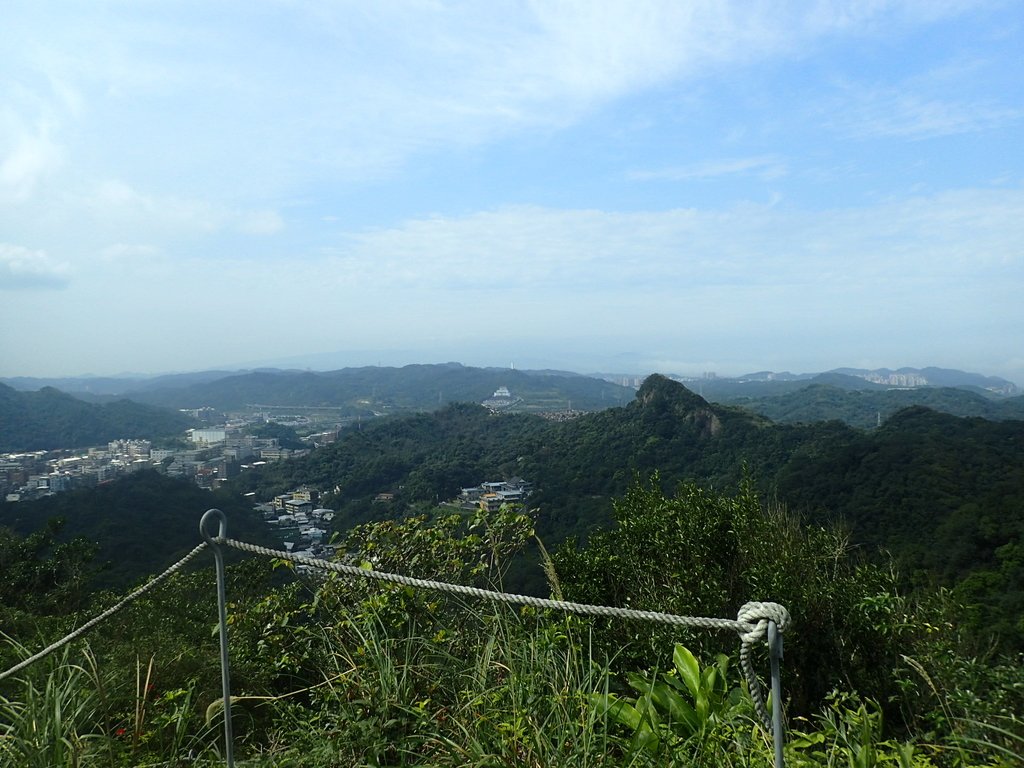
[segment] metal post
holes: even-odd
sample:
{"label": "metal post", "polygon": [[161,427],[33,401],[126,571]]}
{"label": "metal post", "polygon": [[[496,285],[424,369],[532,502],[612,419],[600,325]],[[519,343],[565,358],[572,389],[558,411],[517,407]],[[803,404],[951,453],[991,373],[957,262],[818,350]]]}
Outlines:
{"label": "metal post", "polygon": [[774,621],[769,620],[767,631],[771,671],[771,709],[775,758],[775,768],[784,768],[783,746],[784,742],[782,711],[780,660],[783,656],[783,638]]}
{"label": "metal post", "polygon": [[[227,768],[234,768],[233,751],[232,710],[231,705],[226,606],[225,570],[222,548],[219,543],[226,539],[227,529],[227,520],[223,512],[217,509],[209,509],[203,516],[200,522],[200,532],[213,551],[215,557],[219,618],[222,690],[224,710],[225,755]],[[207,532],[207,523],[215,519],[218,521],[218,532],[215,538]]]}

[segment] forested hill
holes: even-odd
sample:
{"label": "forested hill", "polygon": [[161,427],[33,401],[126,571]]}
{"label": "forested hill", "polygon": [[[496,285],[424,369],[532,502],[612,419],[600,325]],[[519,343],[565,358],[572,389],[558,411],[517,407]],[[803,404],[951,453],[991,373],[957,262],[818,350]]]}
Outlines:
{"label": "forested hill", "polygon": [[[776,424],[741,409],[711,404],[679,384],[660,376],[650,376],[628,406],[587,414],[571,422],[554,423],[526,415],[494,416],[474,405],[454,405],[432,414],[374,422],[301,460],[267,467],[240,478],[241,487],[267,495],[303,482],[340,489],[337,504],[360,510],[378,492],[400,490],[404,500],[444,500],[487,477],[520,475],[535,484],[547,531],[558,538],[578,533],[606,514],[610,497],[623,493],[635,477],[658,471],[666,486],[688,478],[723,488],[736,484],[746,469],[763,488],[817,519],[830,517],[847,521],[857,542],[888,546],[893,538],[938,522],[985,490],[1009,494],[1006,504],[1024,497],[1013,493],[1011,480],[1024,470],[1024,422],[957,418],[918,407],[901,411],[877,430],[861,431],[837,422],[797,425]],[[933,519],[906,526],[907,509],[935,509]],[[932,475],[946,473],[941,483]]]}
{"label": "forested hill", "polygon": [[127,437],[149,439],[179,434],[193,424],[193,420],[178,412],[159,407],[121,400],[100,405],[85,402],[52,388],[44,388],[35,392],[20,392],[0,383],[0,451],[8,452],[57,449],[104,444],[111,440]]}
{"label": "forested hill", "polygon": [[[607,521],[611,496],[621,494],[637,476],[660,470],[667,482],[685,478],[728,485],[740,479],[744,460],[756,469],[770,465],[779,440],[786,442],[800,428],[774,427],[766,420],[743,410],[711,405],[685,388],[661,376],[651,376],[628,406],[586,414],[569,422],[553,422],[528,414],[493,415],[475,404],[453,404],[437,412],[376,421],[301,460],[267,466],[238,478],[239,488],[265,496],[299,483],[340,488],[336,504],[370,515],[369,500],[380,491],[399,491],[400,501],[443,500],[456,496],[460,489],[495,476],[522,476],[538,488],[533,501],[545,510],[541,528],[556,541]],[[827,433],[836,427],[827,426],[818,431]]]}
{"label": "forested hill", "polygon": [[[454,405],[432,414],[376,422],[305,458],[241,476],[238,488],[268,495],[305,482],[339,490],[330,502],[356,523],[387,512],[371,500],[380,491],[398,492],[397,509],[406,502],[443,500],[482,480],[519,475],[537,487],[529,503],[539,509],[538,531],[551,545],[609,522],[611,497],[621,495],[635,479],[657,472],[664,487],[688,479],[719,488],[735,487],[747,471],[766,495],[772,495],[813,521],[842,521],[867,554],[887,548],[912,568],[921,568],[950,584],[974,573],[992,593],[982,597],[991,604],[1009,593],[1022,600],[1024,517],[1024,422],[959,418],[916,407],[899,412],[878,430],[860,431],[835,421],[808,425],[779,425],[740,409],[714,405],[665,377],[651,376],[628,406],[596,412],[562,424],[526,415],[493,416],[475,405]],[[1024,616],[1024,605],[1004,605],[1010,616]]]}
{"label": "forested hill", "polygon": [[959,575],[981,564],[995,564],[995,548],[1010,539],[1020,539],[1024,524],[1024,421],[993,422],[979,418],[958,418],[917,406],[900,411],[875,432],[854,432],[825,451],[799,453],[791,457],[775,476],[779,495],[815,519],[841,515],[851,526],[857,541],[898,551],[914,563],[951,575]]}
{"label": "forested hill", "polygon": [[6,527],[23,536],[37,530],[49,519],[63,520],[58,539],[63,542],[80,537],[96,547],[92,565],[97,571],[91,587],[103,586],[121,589],[168,566],[201,542],[198,525],[202,514],[211,507],[217,507],[229,516],[232,536],[267,544],[266,527],[248,501],[236,495],[209,492],[188,481],[164,476],[153,470],[146,470],[94,488],[70,491],[41,499],[14,503],[0,502],[0,530]]}
{"label": "forested hill", "polygon": [[993,422],[978,418],[959,418],[915,406],[895,414],[879,430],[851,435],[819,452],[803,451],[791,457],[776,473],[777,495],[812,520],[844,519],[855,543],[865,544],[868,552],[883,548],[897,556],[905,574],[922,581],[956,585],[957,597],[978,606],[969,615],[975,629],[994,630],[1024,649],[1024,421]]}
{"label": "forested hill", "polygon": [[947,387],[921,387],[902,389],[876,387],[870,388],[853,388],[823,383],[813,383],[796,390],[772,395],[748,397],[735,394],[721,398],[722,402],[744,407],[766,416],[774,421],[789,423],[807,423],[830,420],[839,420],[856,427],[866,428],[875,427],[879,420],[885,420],[898,411],[913,406],[923,406],[933,410],[958,416],[976,416],[991,420],[1024,419],[1024,396],[997,398],[970,389]]}
{"label": "forested hill", "polygon": [[501,387],[509,388],[513,396],[522,399],[522,409],[543,410],[593,410],[630,402],[633,390],[600,379],[564,372],[532,372],[501,368],[474,368],[455,363],[429,365],[410,365],[399,368],[385,367],[347,368],[329,372],[267,371],[250,372],[173,388],[152,388],[131,392],[127,396],[142,402],[176,408],[208,406],[220,409],[237,409],[249,404],[338,407],[353,415],[400,409],[434,409],[451,402],[480,402],[490,397]]}
{"label": "forested hill", "polygon": [[[554,423],[527,414],[492,415],[478,405],[455,404],[436,412],[375,421],[300,460],[268,466],[241,476],[239,487],[266,496],[302,482],[340,490],[335,503],[358,507],[381,491],[400,491],[404,500],[443,500],[490,476],[522,476],[538,487],[536,498],[557,538],[580,531],[607,510],[607,499],[624,492],[634,478],[657,471],[666,485],[689,479],[720,487],[735,485],[747,470],[763,488],[818,519],[828,516],[847,521],[859,543],[886,544],[903,530],[906,508],[929,505],[940,519],[987,488],[999,493],[1011,491],[1010,481],[1024,470],[1024,422],[958,418],[916,406],[899,412],[877,430],[858,430],[835,421],[803,425],[777,424],[742,409],[711,404],[679,384],[657,375],[649,377],[629,405],[584,415],[570,422]],[[942,483],[928,475],[943,472]]]}

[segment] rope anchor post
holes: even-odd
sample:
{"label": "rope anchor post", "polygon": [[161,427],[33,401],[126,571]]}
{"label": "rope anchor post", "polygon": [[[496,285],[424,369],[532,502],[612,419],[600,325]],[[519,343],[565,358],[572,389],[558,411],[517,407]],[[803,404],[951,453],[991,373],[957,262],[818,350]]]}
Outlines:
{"label": "rope anchor post", "polygon": [[782,710],[780,662],[783,657],[783,636],[774,620],[768,620],[768,641],[771,677],[771,705],[772,727],[776,768],[784,768],[784,758],[783,754],[784,740]]}
{"label": "rope anchor post", "polygon": [[[784,606],[769,602],[750,602],[742,606],[736,619],[741,639],[740,662],[756,712],[766,731],[772,732],[774,747],[774,768],[784,768],[783,746],[784,739],[782,710],[780,662],[783,648],[782,637],[792,619]],[[771,671],[770,713],[751,658],[754,644],[767,641]]]}
{"label": "rope anchor post", "polygon": [[[225,571],[223,552],[221,545],[227,538],[227,520],[225,515],[220,509],[208,509],[201,519],[199,527],[202,536],[213,551],[215,559],[218,602],[222,690],[224,710],[225,758],[226,768],[234,768],[231,697],[230,692],[230,678],[227,629]],[[209,534],[208,525],[214,521],[218,522],[218,531],[216,536]]]}

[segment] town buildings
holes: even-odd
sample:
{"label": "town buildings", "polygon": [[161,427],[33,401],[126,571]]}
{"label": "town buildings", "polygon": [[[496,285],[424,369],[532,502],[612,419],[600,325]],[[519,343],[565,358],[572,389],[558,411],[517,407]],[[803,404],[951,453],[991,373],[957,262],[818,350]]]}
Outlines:
{"label": "town buildings", "polygon": [[461,489],[459,500],[465,504],[478,506],[482,509],[490,512],[497,511],[502,505],[522,503],[530,494],[532,490],[532,485],[521,478],[516,477],[508,480],[485,482],[480,485]]}
{"label": "town buildings", "polygon": [[34,499],[77,488],[97,485],[137,471],[152,469],[171,476],[187,478],[204,488],[213,488],[252,465],[302,455],[306,450],[281,448],[276,438],[258,438],[244,434],[240,428],[189,429],[183,442],[187,447],[156,448],[147,440],[127,438],[110,441],[107,445],[87,448],[0,454],[0,491],[6,501],[14,502]]}

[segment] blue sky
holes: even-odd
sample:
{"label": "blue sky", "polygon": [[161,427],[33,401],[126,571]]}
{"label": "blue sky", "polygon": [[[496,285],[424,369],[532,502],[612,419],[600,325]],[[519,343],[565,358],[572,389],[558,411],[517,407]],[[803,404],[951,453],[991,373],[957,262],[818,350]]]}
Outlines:
{"label": "blue sky", "polygon": [[1024,7],[1015,2],[509,2],[14,2],[4,5],[0,81],[0,376],[151,373],[272,363],[316,368],[440,361],[597,371],[739,374],[762,369],[808,372],[840,367],[947,366],[1024,381]]}

